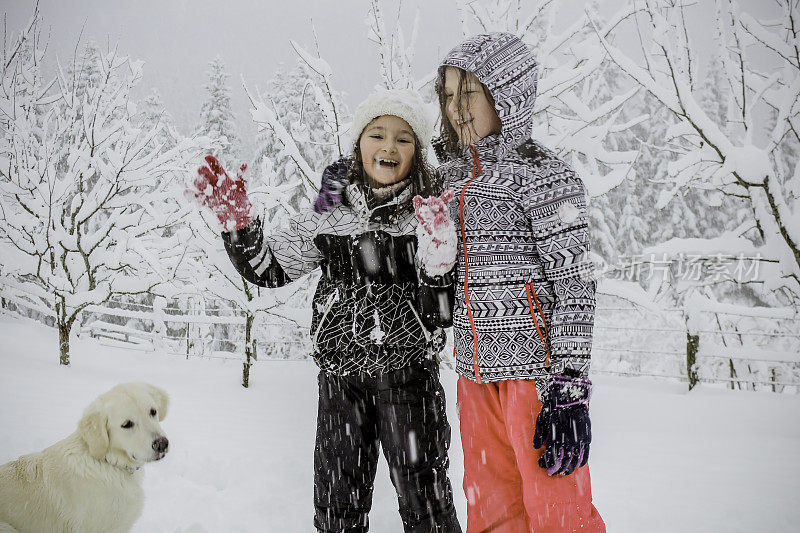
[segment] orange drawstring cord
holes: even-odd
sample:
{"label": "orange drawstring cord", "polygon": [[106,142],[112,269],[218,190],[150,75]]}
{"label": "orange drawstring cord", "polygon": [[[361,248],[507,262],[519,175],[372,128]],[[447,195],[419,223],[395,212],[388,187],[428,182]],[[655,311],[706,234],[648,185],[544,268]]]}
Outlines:
{"label": "orange drawstring cord", "polygon": [[548,334],[546,321],[542,311],[542,317],[545,334],[543,335],[539,327],[538,322],[531,298],[532,294],[535,301],[541,313],[541,308],[536,297],[535,291],[533,288],[533,283],[525,285],[529,307],[534,323],[536,330],[540,337],[547,352],[546,361],[546,366],[550,367],[550,352],[548,344],[544,336]]}
{"label": "orange drawstring cord", "polygon": [[464,254],[464,297],[473,337],[473,368],[477,383],[482,384],[479,368],[478,337],[469,300],[468,285],[468,274],[469,270],[464,222],[464,215],[463,211],[464,205],[464,197],[467,188],[482,170],[477,150],[473,145],[469,146],[473,161],[472,177],[464,186],[461,191],[459,207],[462,236],[462,242]]}
{"label": "orange drawstring cord", "polygon": [[549,336],[548,328],[543,310],[539,302],[534,288],[533,287],[533,283],[531,283],[530,286],[534,301],[538,309],[543,321],[545,334]]}

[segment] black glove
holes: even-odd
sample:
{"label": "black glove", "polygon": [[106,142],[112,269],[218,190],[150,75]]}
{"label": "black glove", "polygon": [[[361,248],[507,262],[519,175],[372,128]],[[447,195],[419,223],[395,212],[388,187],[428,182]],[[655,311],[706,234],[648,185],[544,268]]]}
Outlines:
{"label": "black glove", "polygon": [[440,276],[430,277],[420,270],[417,294],[420,314],[423,322],[430,331],[439,328],[446,328],[452,326],[452,311],[454,307],[455,287],[454,273],[452,271]]}
{"label": "black glove", "polygon": [[320,188],[317,198],[314,205],[314,210],[318,213],[325,213],[331,211],[343,203],[343,190],[347,184],[347,174],[352,163],[353,159],[348,156],[344,156],[326,167],[323,171]]}
{"label": "black glove", "polygon": [[533,445],[535,449],[546,446],[538,465],[547,470],[548,475],[570,474],[576,469],[587,464],[591,439],[591,425],[589,416],[588,405],[591,392],[591,380],[557,375],[537,381],[543,406],[537,417]]}

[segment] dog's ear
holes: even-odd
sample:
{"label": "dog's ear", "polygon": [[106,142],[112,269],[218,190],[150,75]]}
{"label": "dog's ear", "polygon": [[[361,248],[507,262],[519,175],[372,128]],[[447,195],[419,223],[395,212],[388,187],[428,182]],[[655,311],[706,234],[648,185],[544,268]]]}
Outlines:
{"label": "dog's ear", "polygon": [[168,411],[169,399],[167,392],[160,388],[149,384],[150,392],[156,403],[158,414],[159,421],[163,421]]}
{"label": "dog's ear", "polygon": [[109,449],[109,438],[107,428],[107,416],[98,410],[91,410],[84,414],[83,418],[79,421],[79,433],[88,446],[90,454],[94,457],[100,459],[106,455]]}

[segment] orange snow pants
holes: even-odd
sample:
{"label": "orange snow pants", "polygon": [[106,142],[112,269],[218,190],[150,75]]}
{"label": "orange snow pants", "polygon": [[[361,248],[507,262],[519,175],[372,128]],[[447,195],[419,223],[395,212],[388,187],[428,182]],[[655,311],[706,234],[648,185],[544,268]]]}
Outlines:
{"label": "orange snow pants", "polygon": [[569,475],[550,476],[537,463],[545,448],[533,449],[533,440],[536,418],[542,406],[537,396],[535,382],[531,380],[511,380],[479,384],[459,375],[457,392],[460,417],[460,428],[464,457],[464,475],[463,486],[468,503],[467,522],[467,533],[563,533],[567,532],[604,533],[607,528],[592,502],[590,477],[588,464]]}

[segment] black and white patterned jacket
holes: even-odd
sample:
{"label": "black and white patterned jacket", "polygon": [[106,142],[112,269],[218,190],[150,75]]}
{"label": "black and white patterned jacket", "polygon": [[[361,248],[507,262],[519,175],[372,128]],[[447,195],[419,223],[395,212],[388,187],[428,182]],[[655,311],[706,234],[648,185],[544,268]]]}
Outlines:
{"label": "black and white patterned jacket", "polygon": [[450,325],[450,309],[437,303],[452,295],[452,280],[449,276],[433,279],[422,276],[427,283],[421,283],[416,260],[416,220],[413,210],[397,209],[412,193],[408,186],[379,205],[369,187],[353,184],[345,188],[346,202],[325,213],[309,210],[291,218],[288,228],[266,236],[258,219],[241,231],[222,234],[226,249],[233,264],[245,279],[260,286],[279,287],[319,267],[323,270],[313,300],[311,332],[316,363],[325,371],[340,375],[363,371],[372,375],[405,367],[415,361],[435,357],[445,341],[441,327]]}
{"label": "black and white patterned jacket", "polygon": [[565,373],[586,376],[589,368],[595,308],[595,285],[589,253],[586,195],[582,181],[565,162],[539,144],[530,140],[537,78],[535,60],[528,48],[514,35],[499,33],[475,36],[450,52],[441,64],[471,71],[491,91],[502,126],[501,133],[483,138],[474,147],[477,162],[470,149],[437,169],[457,195],[450,208],[459,239],[456,293],[453,320],[457,371],[467,378],[480,382],[538,377]]}

